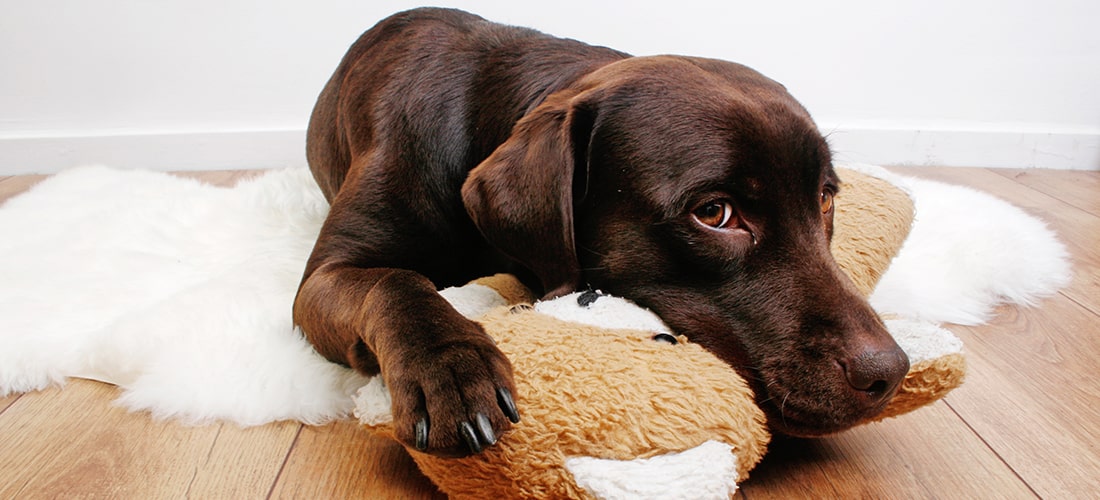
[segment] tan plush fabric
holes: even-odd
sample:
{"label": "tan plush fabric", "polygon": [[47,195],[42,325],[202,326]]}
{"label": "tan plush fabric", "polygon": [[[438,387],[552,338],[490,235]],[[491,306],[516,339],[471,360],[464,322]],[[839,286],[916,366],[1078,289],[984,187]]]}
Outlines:
{"label": "tan plush fabric", "polygon": [[473,281],[473,283],[488,287],[497,291],[504,299],[509,304],[533,303],[538,297],[513,276],[505,274],[498,274],[492,276],[484,277]]}
{"label": "tan plush fabric", "polygon": [[901,247],[909,233],[914,216],[914,205],[910,197],[898,188],[882,180],[848,169],[837,169],[842,182],[840,192],[836,199],[832,252],[837,263],[850,277],[864,296],[869,296],[877,282]]}
{"label": "tan plush fabric", "polygon": [[413,456],[425,474],[434,479],[444,492],[459,498],[586,498],[563,465],[567,457],[580,456],[627,460],[686,450],[712,439],[732,445],[739,459],[739,477],[743,478],[764,454],[769,437],[762,412],[753,404],[752,391],[727,365],[697,345],[683,342],[673,345],[652,340],[653,332],[605,329],[565,322],[531,310],[502,308],[488,314],[481,321],[513,362],[522,419],[499,443],[477,456],[455,460],[440,459],[413,452]]}
{"label": "tan plush fabric", "polygon": [[905,414],[943,398],[947,393],[962,384],[966,371],[965,355],[959,353],[953,353],[912,365],[897,394],[882,412],[869,421],[877,421]]}

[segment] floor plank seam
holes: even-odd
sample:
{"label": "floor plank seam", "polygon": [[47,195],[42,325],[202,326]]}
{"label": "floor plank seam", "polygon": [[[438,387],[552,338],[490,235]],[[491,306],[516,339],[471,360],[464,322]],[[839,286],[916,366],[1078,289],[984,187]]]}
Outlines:
{"label": "floor plank seam", "polygon": [[1095,310],[1087,304],[1075,298],[1064,290],[1058,292],[1058,294],[1077,306],[1081,309],[1091,314],[1097,318],[1097,322],[1100,323],[1100,311]]}
{"label": "floor plank seam", "polygon": [[961,423],[985,446],[988,451],[1000,461],[1028,490],[1036,498],[1043,498],[1036,490],[1016,469],[1012,464],[1008,462],[1000,452],[994,447],[988,441],[960,412],[955,409],[950,400],[950,396],[943,399],[944,404],[956,415]]}
{"label": "floor plank seam", "polygon": [[283,475],[290,460],[290,458],[296,447],[306,424],[299,423],[298,428],[293,439],[290,444],[276,473],[265,499],[270,500],[273,496],[283,478]]}
{"label": "floor plank seam", "polygon": [[218,428],[208,450],[205,459],[205,463],[209,463],[211,461],[218,444],[221,434],[225,424],[221,423],[222,424],[218,424]]}
{"label": "floor plank seam", "polygon": [[12,399],[3,405],[3,407],[0,407],[0,415],[2,415],[11,407],[22,397],[23,393],[15,393],[7,395]]}
{"label": "floor plank seam", "polygon": [[[1066,205],[1091,215],[1100,217],[1100,214],[1096,213],[1093,208],[1078,205],[1073,201],[1061,198],[1058,193],[1051,191],[1056,191],[1053,186],[1048,185],[1034,186],[1026,183],[1021,180],[1027,177],[1019,173],[1013,175],[1008,171],[1004,172],[995,170],[991,170],[995,173],[1015,183],[1032,191],[1056,200]],[[1086,175],[1100,177],[1100,172],[1090,172]],[[1046,174],[1050,171],[1042,171]]]}

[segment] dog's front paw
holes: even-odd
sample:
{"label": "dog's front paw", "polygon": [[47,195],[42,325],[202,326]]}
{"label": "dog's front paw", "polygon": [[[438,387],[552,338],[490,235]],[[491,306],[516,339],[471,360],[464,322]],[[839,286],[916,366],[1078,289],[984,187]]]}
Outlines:
{"label": "dog's front paw", "polygon": [[415,347],[399,362],[384,367],[383,374],[391,393],[395,435],[399,441],[420,451],[440,456],[459,457],[475,454],[496,443],[499,437],[520,419],[514,399],[514,387],[510,363],[476,322],[469,322],[463,326],[470,330],[437,345]]}

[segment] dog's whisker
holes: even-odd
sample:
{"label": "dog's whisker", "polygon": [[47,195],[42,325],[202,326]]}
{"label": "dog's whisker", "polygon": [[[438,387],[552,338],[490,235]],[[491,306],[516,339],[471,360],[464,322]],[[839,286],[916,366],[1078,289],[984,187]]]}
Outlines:
{"label": "dog's whisker", "polygon": [[605,258],[609,256],[608,255],[604,253],[598,252],[590,248],[586,247],[580,247],[580,250],[590,254]]}
{"label": "dog's whisker", "polygon": [[787,391],[784,396],[779,406],[779,411],[784,427],[787,427],[785,406],[788,399],[792,393],[792,391]]}

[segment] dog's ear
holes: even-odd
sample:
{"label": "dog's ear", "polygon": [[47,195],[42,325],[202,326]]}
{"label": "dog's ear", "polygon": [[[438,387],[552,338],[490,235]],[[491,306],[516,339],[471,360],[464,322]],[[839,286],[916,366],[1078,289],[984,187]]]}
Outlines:
{"label": "dog's ear", "polygon": [[465,207],[484,237],[497,248],[536,274],[540,280],[548,297],[563,295],[581,287],[581,278],[574,238],[574,202],[583,197],[587,179],[588,148],[595,115],[582,97],[561,92],[550,96],[516,124],[510,137],[471,172],[462,189]]}

